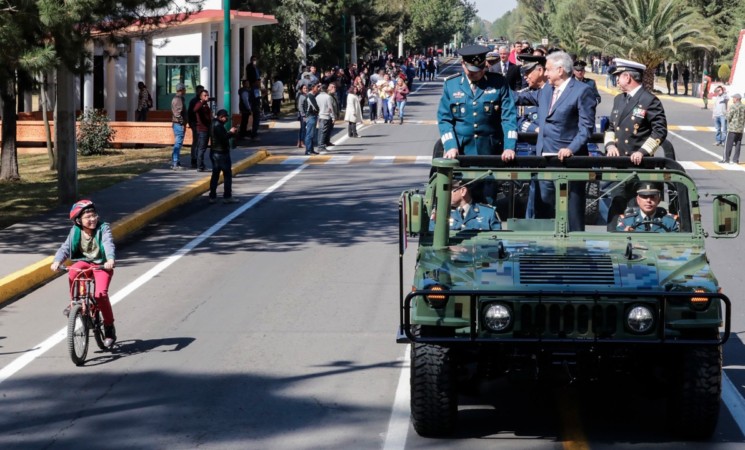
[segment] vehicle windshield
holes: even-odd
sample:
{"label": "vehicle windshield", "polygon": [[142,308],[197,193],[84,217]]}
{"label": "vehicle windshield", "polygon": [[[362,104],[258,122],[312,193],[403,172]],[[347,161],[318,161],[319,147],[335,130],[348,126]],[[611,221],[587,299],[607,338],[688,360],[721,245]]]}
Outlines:
{"label": "vehicle windshield", "polygon": [[[674,180],[660,181],[660,173],[612,172],[587,172],[582,174],[587,181],[571,181],[560,172],[542,172],[516,171],[507,173],[472,170],[454,173],[448,221],[451,235],[466,232],[511,231],[554,232],[558,217],[570,217],[572,205],[584,204],[582,221],[585,229],[568,231],[601,232],[692,232],[690,196],[686,183]],[[434,230],[434,223],[440,216],[431,207],[430,230]],[[433,190],[430,205],[436,205],[437,201]],[[573,203],[572,196],[577,196],[580,200]],[[576,172],[570,178],[580,178]]]}

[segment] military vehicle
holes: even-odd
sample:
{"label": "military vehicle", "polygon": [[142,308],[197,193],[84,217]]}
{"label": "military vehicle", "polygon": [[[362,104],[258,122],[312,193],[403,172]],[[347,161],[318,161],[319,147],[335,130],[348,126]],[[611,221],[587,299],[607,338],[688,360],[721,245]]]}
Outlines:
{"label": "military vehicle", "polygon": [[[730,337],[730,302],[713,273],[704,246],[708,234],[702,222],[701,203],[712,203],[713,227],[709,230],[716,239],[738,236],[740,199],[737,194],[717,194],[705,199],[679,163],[665,158],[647,158],[637,167],[626,158],[571,157],[562,162],[554,157],[519,157],[509,164],[494,156],[461,156],[456,159],[433,158],[433,170],[426,187],[405,191],[400,198],[401,225],[400,266],[401,279],[399,343],[411,343],[411,418],[417,434],[435,437],[453,432],[457,424],[459,391],[482,380],[506,377],[510,380],[591,382],[617,379],[659,388],[667,398],[668,425],[686,438],[707,438],[716,428],[721,399],[722,345]],[[480,213],[498,214],[499,229],[470,230],[452,217],[451,200],[453,185],[467,186]],[[636,203],[636,185],[651,183],[659,187],[668,227],[649,219],[629,228],[624,220]],[[611,199],[600,220],[585,213],[584,230],[570,230],[572,205],[572,197],[583,189],[572,189],[577,184],[598,183],[601,187],[598,201]],[[525,219],[531,184],[554,188],[554,208]],[[404,284],[403,254],[411,237],[419,237],[413,282]]]}

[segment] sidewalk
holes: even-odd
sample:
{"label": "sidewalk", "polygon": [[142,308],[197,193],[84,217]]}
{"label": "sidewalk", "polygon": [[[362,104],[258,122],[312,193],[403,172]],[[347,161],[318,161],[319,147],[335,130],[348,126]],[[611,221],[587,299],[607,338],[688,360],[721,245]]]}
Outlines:
{"label": "sidewalk", "polygon": [[[701,98],[689,96],[677,95],[668,95],[664,93],[667,89],[661,85],[655,82],[654,88],[660,92],[659,94],[654,94],[661,100],[672,101],[684,104],[694,105],[699,107],[703,106],[703,102]],[[597,74],[590,72],[586,72],[586,77],[595,80],[598,90],[614,96],[614,97],[622,92],[618,88],[606,87],[606,75]]]}
{"label": "sidewalk", "polygon": [[[197,172],[193,170],[172,171],[164,165],[164,169],[156,169],[96,193],[89,198],[97,204],[102,218],[112,224],[112,230],[116,241],[120,241],[169,211],[209,191],[210,172]],[[58,276],[49,270],[54,254],[66,237],[72,223],[68,220],[69,206],[64,205],[29,222],[17,224],[0,231],[0,305]],[[244,147],[233,149],[233,174],[241,172],[269,156],[267,150]]]}

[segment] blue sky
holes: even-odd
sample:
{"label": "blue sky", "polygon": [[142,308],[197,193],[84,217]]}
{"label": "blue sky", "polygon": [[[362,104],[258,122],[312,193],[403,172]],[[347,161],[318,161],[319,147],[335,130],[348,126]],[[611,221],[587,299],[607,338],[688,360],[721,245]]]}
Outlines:
{"label": "blue sky", "polygon": [[517,7],[517,0],[470,0],[475,5],[478,10],[478,16],[483,19],[492,22],[501,17],[508,11]]}

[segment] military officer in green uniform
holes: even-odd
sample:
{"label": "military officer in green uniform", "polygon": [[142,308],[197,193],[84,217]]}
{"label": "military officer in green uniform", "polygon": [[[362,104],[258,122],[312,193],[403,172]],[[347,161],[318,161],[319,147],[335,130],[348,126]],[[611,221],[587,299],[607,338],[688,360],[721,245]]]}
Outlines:
{"label": "military officer in green uniform", "polygon": [[634,164],[640,164],[643,157],[653,155],[660,147],[667,135],[667,125],[665,113],[662,103],[657,97],[642,86],[642,77],[646,66],[637,62],[616,58],[616,68],[611,74],[617,76],[617,85],[623,93],[615,97],[609,125],[604,138],[606,156],[629,156]]}
{"label": "military officer in green uniform", "polygon": [[[450,230],[501,230],[501,222],[495,208],[488,205],[475,203],[471,195],[469,184],[455,178],[452,183],[451,196],[451,205],[449,221],[449,226]],[[433,212],[430,222],[430,231],[434,230],[434,225],[437,214]]]}
{"label": "military officer in green uniform", "polygon": [[482,46],[474,45],[460,49],[463,72],[449,77],[445,80],[443,92],[438,110],[438,125],[445,158],[453,158],[460,154],[469,155],[501,155],[504,161],[514,160],[517,137],[517,115],[515,103],[511,91],[504,78],[495,73],[487,73],[485,62],[489,48]]}
{"label": "military officer in green uniform", "polygon": [[585,77],[586,65],[588,64],[583,60],[576,60],[573,65],[573,74],[576,79],[588,85],[591,89],[596,99],[597,104],[600,104],[601,100],[601,97],[597,88],[595,80]]}
{"label": "military officer in green uniform", "polygon": [[643,182],[638,186],[636,199],[638,206],[627,209],[623,214],[619,216],[616,231],[639,232],[656,232],[660,233],[669,232],[676,232],[680,231],[680,226],[676,217],[670,214],[663,208],[658,206],[661,199],[661,191],[654,183],[648,182]]}

